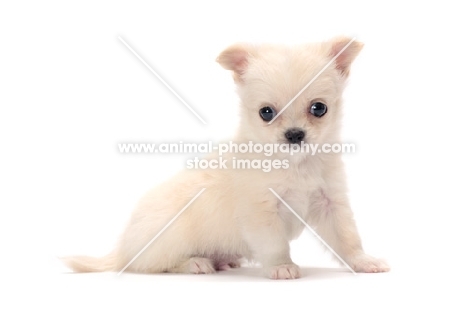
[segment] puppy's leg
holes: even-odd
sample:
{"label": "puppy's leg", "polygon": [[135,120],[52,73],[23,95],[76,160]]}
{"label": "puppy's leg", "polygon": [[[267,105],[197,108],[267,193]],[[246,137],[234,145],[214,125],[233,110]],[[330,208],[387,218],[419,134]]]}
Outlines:
{"label": "puppy's leg", "polygon": [[187,260],[183,261],[177,266],[173,268],[168,269],[167,272],[177,273],[181,273],[204,274],[211,274],[216,272],[216,270],[211,259],[202,257],[192,257]]}
{"label": "puppy's leg", "polygon": [[386,272],[391,269],[383,260],[377,259],[364,253],[352,212],[349,206],[346,194],[333,192],[333,196],[323,190],[319,190],[316,196],[314,205],[312,209],[313,213],[311,219],[311,224],[316,227],[317,232],[351,268],[357,272]]}
{"label": "puppy's leg", "polygon": [[295,279],[300,277],[300,270],[298,266],[292,262],[290,255],[289,242],[287,239],[286,225],[279,215],[276,201],[265,201],[251,207],[250,211],[243,216],[238,218],[241,226],[243,236],[250,249],[254,258],[260,262],[263,266],[264,274],[270,278],[275,279]]}

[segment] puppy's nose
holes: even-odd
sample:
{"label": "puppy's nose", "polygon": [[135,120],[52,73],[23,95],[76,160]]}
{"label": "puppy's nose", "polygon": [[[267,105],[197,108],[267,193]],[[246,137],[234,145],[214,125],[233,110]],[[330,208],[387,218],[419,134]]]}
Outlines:
{"label": "puppy's nose", "polygon": [[302,141],[304,141],[303,140],[305,136],[305,132],[302,130],[298,128],[292,128],[285,132],[285,136],[288,141],[288,142],[296,144]]}

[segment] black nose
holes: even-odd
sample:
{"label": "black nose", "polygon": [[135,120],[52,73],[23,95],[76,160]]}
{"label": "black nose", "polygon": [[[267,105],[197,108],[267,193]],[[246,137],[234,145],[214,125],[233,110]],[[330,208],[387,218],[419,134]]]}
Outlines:
{"label": "black nose", "polygon": [[302,130],[298,128],[292,128],[285,132],[285,136],[288,141],[295,144],[300,142],[303,141],[303,140],[305,136],[305,132]]}

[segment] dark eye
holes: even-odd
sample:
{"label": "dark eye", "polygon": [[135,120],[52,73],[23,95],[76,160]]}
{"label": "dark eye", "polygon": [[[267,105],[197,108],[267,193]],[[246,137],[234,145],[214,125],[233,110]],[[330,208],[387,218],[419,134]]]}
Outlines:
{"label": "dark eye", "polygon": [[261,117],[264,121],[270,121],[276,116],[276,112],[273,108],[266,106],[268,107],[264,107],[259,110],[259,113]]}
{"label": "dark eye", "polygon": [[327,107],[324,103],[320,102],[313,102],[310,109],[310,113],[316,117],[320,118],[320,117],[324,116],[327,112]]}

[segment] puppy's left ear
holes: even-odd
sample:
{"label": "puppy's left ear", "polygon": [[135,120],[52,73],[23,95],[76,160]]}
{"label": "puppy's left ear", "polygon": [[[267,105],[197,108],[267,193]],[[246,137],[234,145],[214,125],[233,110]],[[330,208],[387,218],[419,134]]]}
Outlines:
{"label": "puppy's left ear", "polygon": [[338,56],[335,61],[336,68],[341,72],[343,76],[347,77],[349,74],[350,66],[365,44],[355,41],[351,38],[345,37],[339,37],[331,40],[331,46],[330,55],[333,59],[337,54]]}
{"label": "puppy's left ear", "polygon": [[229,47],[220,54],[216,60],[223,68],[233,71],[234,80],[237,82],[241,82],[243,73],[244,73],[248,66],[250,57],[252,52],[252,47],[247,44],[237,44]]}

